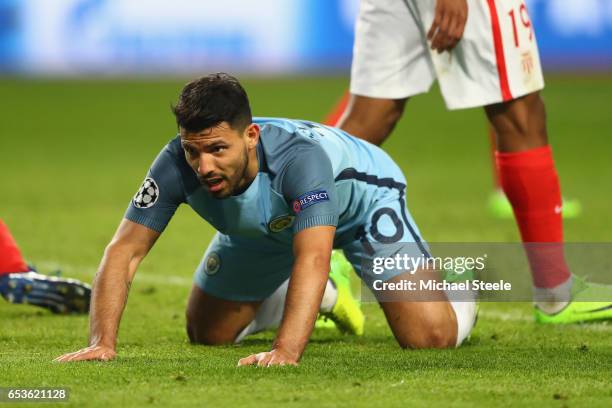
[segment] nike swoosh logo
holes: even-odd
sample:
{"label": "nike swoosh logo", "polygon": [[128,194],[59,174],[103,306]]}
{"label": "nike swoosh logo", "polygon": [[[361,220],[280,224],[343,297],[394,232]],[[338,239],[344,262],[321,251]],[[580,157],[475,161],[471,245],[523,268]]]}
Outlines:
{"label": "nike swoosh logo", "polygon": [[583,311],[577,313],[581,314],[590,313],[603,311],[612,309],[612,304],[610,304],[610,305],[595,309],[587,311]]}

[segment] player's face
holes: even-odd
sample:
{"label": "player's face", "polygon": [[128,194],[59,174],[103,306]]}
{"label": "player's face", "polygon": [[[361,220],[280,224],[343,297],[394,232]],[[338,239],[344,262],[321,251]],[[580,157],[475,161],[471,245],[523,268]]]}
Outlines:
{"label": "player's face", "polygon": [[220,199],[241,193],[248,187],[257,174],[258,166],[255,148],[259,139],[259,127],[255,124],[251,124],[241,131],[231,128],[227,122],[222,122],[216,126],[197,132],[192,133],[180,128],[181,141],[187,162],[196,173],[201,183],[213,197]]}

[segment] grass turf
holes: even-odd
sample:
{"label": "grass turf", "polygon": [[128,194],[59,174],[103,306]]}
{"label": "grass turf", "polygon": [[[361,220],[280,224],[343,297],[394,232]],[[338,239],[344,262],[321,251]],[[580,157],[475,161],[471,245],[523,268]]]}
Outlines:
{"label": "grass turf", "polygon": [[[255,406],[264,404],[338,406],[474,406],[612,406],[612,331],[609,325],[544,327],[533,324],[529,304],[483,304],[474,337],[462,348],[450,351],[399,351],[376,305],[366,305],[366,334],[362,339],[344,338],[332,332],[316,332],[300,367],[265,370],[233,367],[241,356],[268,349],[274,334],[264,333],[235,346],[213,348],[189,345],[184,330],[184,309],[193,271],[214,231],[186,208],[181,208],[138,272],[120,332],[118,360],[108,363],[53,364],[52,357],[84,346],[87,339],[87,318],[54,316],[27,306],[0,305],[0,386],[63,386],[71,389],[70,406],[143,405]],[[155,155],[176,131],[168,106],[175,100],[183,81],[142,80],[60,81],[5,79],[0,81],[4,103],[0,123],[0,215],[10,227],[27,257],[45,271],[61,267],[66,275],[90,281],[105,246]],[[494,219],[485,210],[492,183],[485,121],[482,111],[446,112],[437,91],[409,102],[405,117],[385,147],[403,168],[408,180],[408,205],[424,236],[431,241],[516,241],[518,236],[513,222]],[[580,198],[585,209],[581,218],[566,223],[567,241],[612,241],[612,218],[608,217],[612,169],[609,165],[611,124],[607,115],[612,87],[611,77],[550,76],[545,94],[549,115],[549,130],[566,196]],[[244,80],[256,115],[320,119],[347,84],[339,78],[289,78],[269,80]]]}

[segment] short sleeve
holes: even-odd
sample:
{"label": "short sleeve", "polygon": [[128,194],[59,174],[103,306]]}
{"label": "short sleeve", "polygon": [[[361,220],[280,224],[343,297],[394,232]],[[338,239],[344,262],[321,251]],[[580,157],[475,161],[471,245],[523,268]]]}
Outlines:
{"label": "short sleeve", "polygon": [[157,157],[150,168],[144,180],[129,205],[124,217],[129,220],[147,227],[161,233],[165,228],[179,206],[184,201],[184,192],[182,180],[172,153],[167,146]]}
{"label": "short sleeve", "polygon": [[336,226],[338,222],[338,199],[334,181],[333,171],[331,162],[324,150],[317,144],[299,149],[292,160],[288,163],[282,175],[281,187],[284,198],[290,203],[296,218],[293,227],[294,234],[309,227],[328,225]]}

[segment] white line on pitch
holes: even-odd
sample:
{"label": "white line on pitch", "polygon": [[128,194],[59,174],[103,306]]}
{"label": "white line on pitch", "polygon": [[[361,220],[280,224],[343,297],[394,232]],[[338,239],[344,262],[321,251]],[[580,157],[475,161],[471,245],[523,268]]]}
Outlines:
{"label": "white line on pitch", "polygon": [[[86,275],[92,277],[96,274],[96,269],[90,266],[85,266],[81,267],[53,261],[42,261],[36,263],[36,266],[44,271],[61,270],[65,277],[75,277],[73,275]],[[142,271],[136,274],[135,281],[140,282],[153,283],[162,285],[185,286],[191,286],[192,280],[189,278],[178,276],[152,274]]]}

